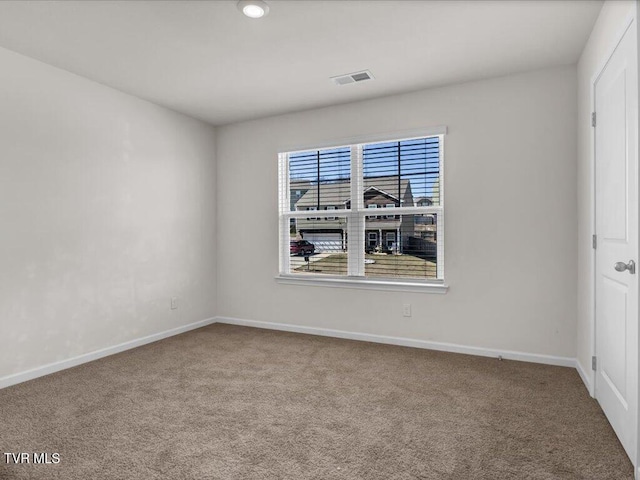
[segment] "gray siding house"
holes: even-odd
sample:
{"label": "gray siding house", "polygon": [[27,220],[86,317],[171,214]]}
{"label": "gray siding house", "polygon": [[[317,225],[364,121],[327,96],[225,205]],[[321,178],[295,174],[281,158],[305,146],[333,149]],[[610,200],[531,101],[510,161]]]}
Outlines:
{"label": "gray siding house", "polygon": [[[414,199],[412,194],[410,180],[400,179],[396,176],[364,177],[364,204],[366,209],[371,209],[371,215],[366,217],[365,228],[365,248],[367,252],[378,251],[403,253],[410,237],[415,235],[415,223],[413,215],[394,215],[392,208],[404,206],[414,206]],[[311,187],[300,198],[295,205],[295,210],[315,212],[305,219],[298,219],[295,223],[295,232],[303,238],[315,244],[318,249],[325,251],[345,251],[347,246],[347,218],[333,216],[331,210],[350,208],[350,181],[320,183]]]}

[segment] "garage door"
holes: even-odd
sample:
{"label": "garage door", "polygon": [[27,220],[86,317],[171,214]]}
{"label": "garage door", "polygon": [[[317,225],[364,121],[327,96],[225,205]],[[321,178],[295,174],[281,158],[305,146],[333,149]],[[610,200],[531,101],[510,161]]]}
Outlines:
{"label": "garage door", "polygon": [[343,248],[342,233],[318,233],[304,232],[304,239],[314,244],[316,248],[316,252],[342,252]]}

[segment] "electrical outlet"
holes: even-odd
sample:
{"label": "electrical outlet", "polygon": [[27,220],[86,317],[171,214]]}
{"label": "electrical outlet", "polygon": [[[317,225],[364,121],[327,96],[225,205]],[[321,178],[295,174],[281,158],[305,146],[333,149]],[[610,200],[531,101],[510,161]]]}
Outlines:
{"label": "electrical outlet", "polygon": [[178,307],[178,297],[171,297],[171,309],[177,309]]}
{"label": "electrical outlet", "polygon": [[402,313],[404,317],[411,317],[411,304],[403,304],[402,309]]}

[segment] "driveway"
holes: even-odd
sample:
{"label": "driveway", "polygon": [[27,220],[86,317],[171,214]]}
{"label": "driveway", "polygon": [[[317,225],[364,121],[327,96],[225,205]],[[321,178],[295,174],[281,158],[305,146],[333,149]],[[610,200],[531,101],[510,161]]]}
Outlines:
{"label": "driveway", "polygon": [[[305,257],[296,255],[290,255],[290,261],[291,271],[292,271],[306,264]],[[322,259],[326,258],[333,253],[316,253],[309,257],[309,264]]]}

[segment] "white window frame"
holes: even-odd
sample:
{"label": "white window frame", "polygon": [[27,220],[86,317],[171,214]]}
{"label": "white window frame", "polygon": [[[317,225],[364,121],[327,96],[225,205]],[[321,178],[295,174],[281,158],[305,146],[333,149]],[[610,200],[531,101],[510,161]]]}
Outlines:
{"label": "white window frame", "polygon": [[[390,291],[402,291],[432,293],[447,293],[448,287],[444,278],[444,158],[446,127],[433,127],[433,128],[399,134],[359,137],[342,142],[325,142],[312,146],[280,149],[279,158],[279,228],[280,232],[279,273],[275,278],[280,283],[286,284],[368,289]],[[363,166],[363,149],[366,144],[393,141],[401,141],[434,136],[439,136],[439,205],[402,207],[395,208],[394,215],[437,214],[437,279],[403,279],[389,278],[385,279],[365,277],[365,217],[370,216],[369,208],[364,208],[364,193],[362,172]],[[331,212],[337,217],[346,218],[348,226],[348,267],[346,276],[312,275],[298,275],[290,273],[289,236],[289,218],[305,218],[308,213],[290,210],[289,169],[289,155],[298,152],[344,147],[349,145],[351,152],[351,209],[341,208]]]}
{"label": "white window frame", "polygon": [[[387,203],[385,207],[386,208],[394,208],[397,206],[393,203]],[[387,219],[395,219],[396,215],[395,214],[391,215],[388,215],[388,214],[384,217]]]}
{"label": "white window frame", "polygon": [[[311,221],[317,221],[321,220],[320,217],[307,217],[306,220]],[[307,211],[315,211],[317,212],[318,210],[316,206],[312,206],[314,207],[308,207]]]}
{"label": "white window frame", "polygon": [[[368,206],[367,204],[367,209],[377,209],[379,205],[375,204],[369,204]],[[378,219],[381,218],[377,215],[367,215],[368,218],[374,219]]]}
{"label": "white window frame", "polygon": [[[325,220],[329,221],[333,221],[337,220],[337,217],[333,216],[329,217],[325,217]],[[326,209],[327,211],[332,210],[336,210],[336,207],[334,206],[327,206]]]}

